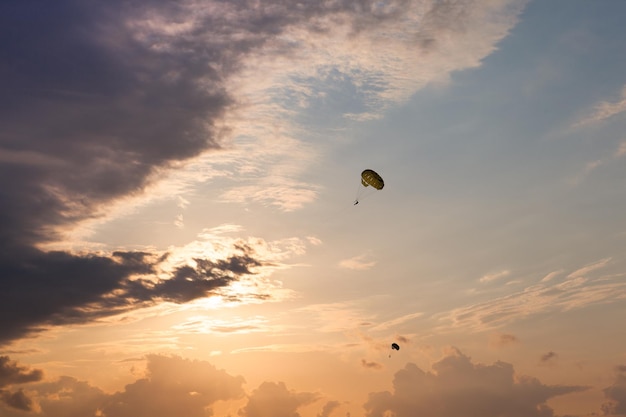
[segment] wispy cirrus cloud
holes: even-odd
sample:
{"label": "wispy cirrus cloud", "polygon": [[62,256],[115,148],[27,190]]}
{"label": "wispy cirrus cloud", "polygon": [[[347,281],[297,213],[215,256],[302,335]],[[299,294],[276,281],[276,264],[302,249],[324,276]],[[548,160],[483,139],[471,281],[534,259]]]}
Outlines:
{"label": "wispy cirrus cloud", "polygon": [[550,312],[562,312],[584,308],[591,305],[618,302],[626,299],[626,286],[622,274],[614,275],[602,275],[597,272],[607,266],[611,258],[606,258],[575,270],[560,279],[555,276],[548,280],[543,279],[538,283],[508,295],[475,304],[454,309],[445,313],[436,314],[434,317],[443,323],[440,329],[453,328],[468,328],[478,331],[496,329],[513,322],[539,314]]}
{"label": "wispy cirrus cloud", "polygon": [[487,283],[501,279],[509,276],[512,273],[508,270],[505,270],[497,272],[488,274],[482,276],[479,280],[480,283]]}
{"label": "wispy cirrus cloud", "polygon": [[355,270],[360,271],[367,270],[372,268],[376,265],[376,261],[372,260],[372,256],[368,254],[359,255],[346,259],[339,261],[339,266],[343,268]]}
{"label": "wispy cirrus cloud", "polygon": [[370,328],[371,331],[387,330],[388,329],[393,328],[399,325],[410,321],[424,316],[424,312],[416,312],[414,313],[406,314],[384,322],[375,325]]}
{"label": "wispy cirrus cloud", "polygon": [[610,118],[623,113],[626,112],[626,86],[624,86],[621,91],[618,99],[611,101],[604,101],[597,103],[589,113],[573,124],[575,128],[585,127],[597,124],[605,121]]}

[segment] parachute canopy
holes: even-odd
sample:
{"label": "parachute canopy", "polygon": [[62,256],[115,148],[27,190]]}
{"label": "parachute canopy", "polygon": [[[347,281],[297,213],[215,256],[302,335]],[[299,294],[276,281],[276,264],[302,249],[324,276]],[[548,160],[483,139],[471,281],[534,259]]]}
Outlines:
{"label": "parachute canopy", "polygon": [[370,169],[367,169],[362,172],[361,177],[361,182],[364,187],[371,186],[377,190],[381,190],[384,186],[384,182],[382,178],[379,174],[374,171]]}
{"label": "parachute canopy", "polygon": [[400,348],[398,344],[396,343],[392,343],[391,346],[392,349],[395,350],[399,350]]}

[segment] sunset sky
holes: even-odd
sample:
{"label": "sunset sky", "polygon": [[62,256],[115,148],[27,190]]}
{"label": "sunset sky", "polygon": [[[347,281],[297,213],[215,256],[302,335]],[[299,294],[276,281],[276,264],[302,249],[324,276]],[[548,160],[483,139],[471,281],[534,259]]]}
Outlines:
{"label": "sunset sky", "polygon": [[[0,2],[0,417],[554,417],[626,416],[626,1],[554,0],[547,1],[489,0],[10,0]],[[358,198],[361,171],[372,168],[385,179],[385,188]]]}

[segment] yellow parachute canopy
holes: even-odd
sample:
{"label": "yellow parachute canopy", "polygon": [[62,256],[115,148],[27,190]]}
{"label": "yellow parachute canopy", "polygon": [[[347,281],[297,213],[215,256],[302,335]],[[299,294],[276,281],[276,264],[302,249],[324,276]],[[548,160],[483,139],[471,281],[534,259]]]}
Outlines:
{"label": "yellow parachute canopy", "polygon": [[384,186],[384,182],[382,178],[379,174],[374,171],[370,169],[367,169],[362,172],[361,177],[361,182],[364,187],[371,186],[377,190],[381,190]]}

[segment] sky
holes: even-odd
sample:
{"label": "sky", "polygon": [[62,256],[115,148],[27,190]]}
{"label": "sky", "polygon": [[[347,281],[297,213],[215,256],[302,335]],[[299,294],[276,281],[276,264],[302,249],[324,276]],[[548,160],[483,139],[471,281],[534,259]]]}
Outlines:
{"label": "sky", "polygon": [[[554,417],[626,416],[626,72],[626,2],[573,0],[143,0],[84,1],[0,1],[0,415],[4,417]],[[365,168],[374,170],[386,181],[383,190],[362,187],[360,175]]]}

